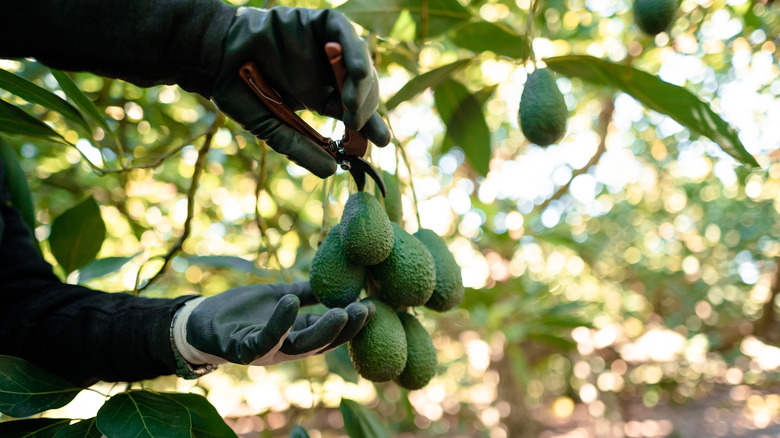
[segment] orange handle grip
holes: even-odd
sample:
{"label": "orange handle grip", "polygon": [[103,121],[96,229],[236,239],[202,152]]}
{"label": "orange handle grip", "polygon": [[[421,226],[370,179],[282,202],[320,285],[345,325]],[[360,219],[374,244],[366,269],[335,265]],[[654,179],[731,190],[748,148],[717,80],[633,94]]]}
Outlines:
{"label": "orange handle grip", "polygon": [[[325,50],[332,68],[337,84],[340,93],[343,93],[343,88],[347,73],[346,65],[343,58],[341,44],[337,42],[329,42],[325,44]],[[361,157],[365,155],[367,149],[368,141],[366,137],[359,131],[346,130],[343,140],[344,151],[346,155],[351,155]]]}

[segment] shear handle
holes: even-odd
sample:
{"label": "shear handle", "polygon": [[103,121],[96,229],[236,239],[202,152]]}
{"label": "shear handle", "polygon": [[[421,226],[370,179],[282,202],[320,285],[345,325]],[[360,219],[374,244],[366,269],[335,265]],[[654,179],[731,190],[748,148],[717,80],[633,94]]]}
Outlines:
{"label": "shear handle", "polygon": [[[343,89],[347,74],[346,65],[343,58],[341,43],[336,42],[329,42],[325,44],[325,51],[329,59],[337,84],[339,92],[343,97]],[[342,141],[345,154],[361,157],[365,155],[367,149],[368,141],[361,131],[346,130]]]}
{"label": "shear handle", "polygon": [[276,117],[319,145],[332,156],[336,158],[335,152],[330,149],[331,140],[323,136],[302,119],[283,102],[281,97],[263,77],[260,73],[256,65],[252,62],[247,62],[239,70],[240,75],[254,93]]}

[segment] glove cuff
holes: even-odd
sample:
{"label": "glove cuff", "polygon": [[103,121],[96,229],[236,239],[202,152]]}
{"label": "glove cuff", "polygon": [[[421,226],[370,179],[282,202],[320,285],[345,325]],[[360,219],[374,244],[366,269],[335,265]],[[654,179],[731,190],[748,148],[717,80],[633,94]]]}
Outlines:
{"label": "glove cuff", "polygon": [[177,367],[176,372],[177,376],[187,379],[194,379],[214,371],[218,365],[228,361],[213,355],[202,352],[187,342],[186,337],[186,331],[187,321],[190,315],[200,302],[207,297],[200,297],[188,301],[176,312],[172,320],[171,327],[171,343],[173,352]]}

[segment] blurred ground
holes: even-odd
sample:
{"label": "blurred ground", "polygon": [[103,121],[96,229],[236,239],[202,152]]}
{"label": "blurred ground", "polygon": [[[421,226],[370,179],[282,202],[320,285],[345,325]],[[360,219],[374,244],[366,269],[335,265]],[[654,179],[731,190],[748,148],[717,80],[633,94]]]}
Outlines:
{"label": "blurred ground", "polygon": [[535,417],[546,426],[539,438],[609,438],[618,437],[641,438],[668,437],[682,438],[733,437],[765,438],[780,437],[780,417],[776,414],[780,405],[780,391],[754,390],[744,386],[718,388],[705,399],[679,404],[661,403],[649,409],[639,400],[623,403],[622,413],[614,412],[598,419],[590,414],[586,405],[577,405],[569,418],[564,420],[552,418],[549,413],[537,412]]}

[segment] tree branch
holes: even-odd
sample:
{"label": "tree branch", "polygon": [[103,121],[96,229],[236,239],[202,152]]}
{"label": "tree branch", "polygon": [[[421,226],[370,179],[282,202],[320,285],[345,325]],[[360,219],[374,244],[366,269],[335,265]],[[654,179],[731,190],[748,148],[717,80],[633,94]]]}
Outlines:
{"label": "tree branch", "polygon": [[571,185],[572,181],[578,176],[587,172],[593,166],[597,163],[606,150],[606,140],[608,128],[614,111],[614,105],[611,98],[603,101],[603,108],[599,117],[599,123],[596,130],[600,137],[600,141],[597,150],[585,166],[581,168],[577,169],[572,172],[572,176],[568,182],[562,186],[549,198],[535,208],[535,212],[541,212],[554,200],[558,199],[566,193]]}
{"label": "tree branch", "polygon": [[[269,255],[277,260],[283,280],[287,283],[291,281],[289,274],[281,262],[275,248],[271,243],[267,235],[267,227],[260,213],[259,206],[259,198],[261,193],[265,188],[267,173],[267,149],[265,143],[260,143],[261,155],[259,173],[256,177],[255,196],[255,222],[260,232],[262,241],[265,241],[265,246]],[[258,262],[261,254],[262,245],[258,249],[258,253],[255,261]]]}
{"label": "tree branch", "polygon": [[776,317],[775,304],[777,296],[780,295],[780,257],[775,257],[775,264],[776,266],[775,275],[771,289],[771,296],[764,304],[762,315],[756,324],[756,333],[776,343],[778,336],[771,330]]}
{"label": "tree branch", "polygon": [[187,195],[187,214],[180,237],[163,258],[163,264],[156,274],[149,279],[143,286],[139,287],[139,279],[137,276],[134,294],[137,295],[148,287],[163,274],[173,257],[182,249],[184,241],[188,238],[191,232],[191,221],[194,215],[194,199],[197,189],[200,177],[205,166],[207,156],[215,133],[223,123],[225,119],[225,115],[219,114],[207,132],[205,137],[203,146],[200,148],[191,179],[191,183]]}

